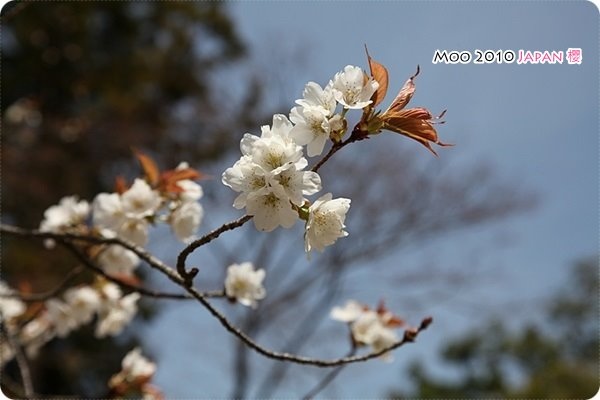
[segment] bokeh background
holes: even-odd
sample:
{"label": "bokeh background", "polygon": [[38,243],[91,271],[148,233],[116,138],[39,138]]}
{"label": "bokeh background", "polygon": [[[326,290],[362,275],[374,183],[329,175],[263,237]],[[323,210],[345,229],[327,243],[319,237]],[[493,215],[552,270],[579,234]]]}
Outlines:
{"label": "bokeh background", "polygon": [[[353,198],[347,225],[351,236],[308,261],[303,254],[301,226],[269,235],[257,233],[250,224],[193,255],[191,262],[203,266],[197,285],[210,290],[221,286],[227,264],[249,260],[267,270],[267,298],[256,311],[218,304],[241,327],[267,347],[321,358],[342,356],[348,349],[346,327],[328,318],[330,308],[351,298],[374,306],[380,300],[412,324],[431,314],[435,323],[412,344],[394,352],[394,362],[373,361],[347,367],[319,396],[341,398],[428,397],[590,397],[598,390],[598,119],[599,99],[598,8],[590,2],[441,2],[393,1],[265,2],[13,2],[2,8],[2,222],[36,228],[46,208],[66,195],[77,194],[90,201],[97,192],[111,190],[116,174],[139,175],[131,146],[149,152],[165,169],[185,160],[214,178],[203,182],[205,215],[202,233],[240,215],[230,206],[235,194],[220,183],[220,174],[239,157],[238,142],[245,132],[257,133],[277,113],[287,114],[308,80],[324,85],[347,64],[367,67],[364,47],[391,72],[387,103],[420,65],[416,94],[411,103],[439,112],[448,110],[438,134],[455,147],[439,149],[439,159],[407,138],[387,132],[339,153],[321,172],[325,185],[334,195]],[[119,369],[120,358],[136,343],[159,364],[154,381],[169,398],[301,398],[324,377],[324,370],[269,361],[242,346],[196,303],[144,301],[143,313],[121,337],[97,341],[89,328],[45,346],[32,364],[36,391],[43,395],[104,396],[108,377]],[[44,250],[40,242],[2,237],[2,279],[23,290],[42,291],[52,287],[75,263],[66,253]],[[432,64],[434,50],[562,50],[582,48],[582,65]],[[181,246],[165,230],[155,229],[148,248],[172,265]],[[149,286],[167,289],[170,283],[141,266],[138,271]],[[4,382],[19,375],[11,363],[4,370]]]}

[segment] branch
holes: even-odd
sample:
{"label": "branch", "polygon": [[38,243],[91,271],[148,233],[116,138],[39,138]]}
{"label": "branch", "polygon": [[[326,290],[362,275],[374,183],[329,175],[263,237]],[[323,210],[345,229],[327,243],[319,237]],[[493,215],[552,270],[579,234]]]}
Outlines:
{"label": "branch", "polygon": [[188,256],[196,249],[210,242],[220,236],[221,233],[241,227],[243,225],[252,218],[252,216],[246,215],[236,220],[225,224],[191,243],[181,251],[177,259],[177,271],[184,280],[185,286],[190,287],[192,284],[193,279],[199,271],[196,267],[192,268],[188,272],[185,268],[185,263]]}
{"label": "branch", "polygon": [[368,136],[362,135],[358,133],[362,132],[358,130],[358,124],[353,130],[352,134],[344,141],[340,142],[334,143],[327,154],[318,162],[311,169],[312,172],[317,172],[321,167],[326,162],[338,151],[347,145],[356,141],[363,140],[368,138]]}
{"label": "branch", "polygon": [[299,364],[321,367],[332,367],[351,363],[362,362],[376,358],[388,352],[415,340],[421,331],[425,330],[429,326],[432,321],[431,317],[424,318],[418,329],[405,331],[403,339],[386,348],[376,352],[371,352],[367,354],[359,356],[352,356],[326,360],[312,358],[291,354],[278,352],[267,349],[261,346],[234,325],[222,314],[217,310],[193,287],[186,287],[186,290],[194,296],[227,330],[236,336],[250,347],[265,357],[281,361],[287,361]]}
{"label": "branch", "polygon": [[[155,269],[159,269],[164,274],[178,285],[182,285],[182,280],[173,269],[165,264],[157,258],[146,252],[143,248],[118,237],[110,238],[106,238],[70,233],[43,232],[38,230],[29,230],[8,225],[0,224],[0,232],[6,233],[19,236],[34,237],[48,239],[53,239],[59,242],[75,255],[82,264],[108,280],[120,286],[139,293],[148,297],[187,300],[194,299],[194,297],[188,294],[169,293],[157,291],[124,282],[108,274],[93,262],[71,242],[76,240],[98,244],[114,244],[119,245],[133,252]],[[208,298],[215,297],[225,297],[223,290],[214,290],[216,291],[203,292],[202,295]],[[46,297],[47,293],[36,295],[32,295],[31,301],[42,301],[52,296]],[[16,296],[28,302],[27,296],[20,294]],[[14,293],[7,295],[0,295],[0,297],[15,297]],[[48,292],[59,291],[63,287],[59,287]],[[40,296],[40,300],[35,298]]]}
{"label": "branch", "polygon": [[12,334],[9,327],[3,324],[0,327],[3,333],[6,337],[8,343],[13,350],[18,367],[21,377],[25,398],[34,398],[34,391],[31,376],[31,374],[27,359],[24,353],[22,348],[16,339]]}
{"label": "branch", "polygon": [[[195,298],[188,294],[162,292],[149,289],[122,281],[106,273],[98,266],[86,255],[72,243],[65,241],[60,241],[60,243],[73,253],[81,263],[106,279],[122,287],[138,293],[144,296],[155,298],[161,298],[181,300],[191,300]],[[203,292],[204,297],[225,297],[225,294],[223,290],[219,291]]]}
{"label": "branch", "polygon": [[183,284],[183,280],[177,272],[172,268],[168,266],[159,259],[147,252],[144,248],[124,239],[117,237],[107,238],[67,232],[48,232],[36,230],[30,230],[8,225],[0,224],[0,232],[7,233],[12,235],[50,239],[54,239],[60,241],[70,240],[71,241],[81,241],[89,243],[102,244],[114,244],[119,245],[133,252],[149,264],[152,268],[160,270],[164,274],[171,280],[179,285]]}
{"label": "branch", "polygon": [[[209,302],[204,294],[192,286],[188,286],[186,281],[172,268],[140,247],[120,238],[100,238],[68,233],[41,232],[37,230],[29,230],[0,224],[0,232],[23,236],[46,238],[51,238],[59,241],[72,240],[79,240],[97,243],[118,244],[136,253],[140,258],[144,260],[153,268],[158,270],[168,277],[171,281],[183,288],[209,311],[221,324],[224,328],[258,353],[270,359],[320,367],[332,367],[350,363],[361,362],[376,358],[388,352],[415,340],[421,331],[427,328],[432,321],[431,317],[423,319],[419,328],[405,331],[403,339],[384,349],[359,356],[352,356],[333,359],[318,359],[274,351],[261,346],[232,323]],[[215,236],[210,239],[204,239],[210,241],[223,232],[232,228],[221,228],[215,231]],[[246,216],[234,222],[241,226],[252,217]]]}

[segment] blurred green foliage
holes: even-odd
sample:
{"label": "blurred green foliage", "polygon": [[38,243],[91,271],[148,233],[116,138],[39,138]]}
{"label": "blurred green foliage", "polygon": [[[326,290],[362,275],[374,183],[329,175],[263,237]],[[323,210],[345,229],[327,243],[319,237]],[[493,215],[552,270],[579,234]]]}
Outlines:
{"label": "blurred green foliage", "polygon": [[599,333],[598,304],[599,284],[597,259],[589,259],[573,265],[570,284],[559,293],[555,294],[548,300],[542,315],[531,317],[532,321],[517,331],[509,329],[506,323],[499,320],[490,321],[484,329],[470,332],[458,339],[448,342],[441,354],[444,364],[460,377],[453,380],[442,379],[429,374],[420,362],[414,363],[408,372],[414,391],[397,391],[390,394],[389,398],[591,398],[597,393],[599,386]]}

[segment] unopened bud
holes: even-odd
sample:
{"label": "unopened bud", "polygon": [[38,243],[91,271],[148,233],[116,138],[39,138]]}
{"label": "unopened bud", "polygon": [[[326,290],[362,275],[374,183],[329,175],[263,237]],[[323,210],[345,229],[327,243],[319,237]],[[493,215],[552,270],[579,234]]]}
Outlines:
{"label": "unopened bud", "polygon": [[427,328],[433,321],[433,319],[430,315],[422,320],[420,325],[419,330],[423,330]]}

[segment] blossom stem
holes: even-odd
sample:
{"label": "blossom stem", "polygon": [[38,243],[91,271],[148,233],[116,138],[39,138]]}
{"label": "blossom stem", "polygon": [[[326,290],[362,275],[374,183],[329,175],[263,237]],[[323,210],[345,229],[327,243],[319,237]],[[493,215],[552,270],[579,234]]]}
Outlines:
{"label": "blossom stem", "polygon": [[318,162],[311,169],[311,171],[316,172],[337,152],[347,145],[355,141],[361,140],[361,138],[354,136],[356,135],[352,135],[345,140],[345,141],[334,143],[327,154]]}

